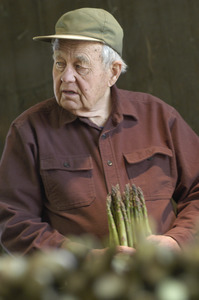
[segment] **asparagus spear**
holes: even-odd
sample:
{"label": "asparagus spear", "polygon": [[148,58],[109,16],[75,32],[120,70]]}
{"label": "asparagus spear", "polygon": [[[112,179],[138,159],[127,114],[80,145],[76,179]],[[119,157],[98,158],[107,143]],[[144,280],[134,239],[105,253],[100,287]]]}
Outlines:
{"label": "asparagus spear", "polygon": [[133,228],[135,240],[136,241],[135,245],[135,247],[140,237],[141,231],[141,226],[142,222],[140,214],[141,210],[141,207],[140,202],[135,184],[133,184],[132,187],[132,201],[133,207],[132,211],[133,215],[132,214],[133,224]]}
{"label": "asparagus spear", "polygon": [[127,215],[127,216],[130,221],[130,213],[131,215],[130,208],[130,192],[131,194],[130,189],[130,185],[128,184],[126,184],[125,189],[123,196],[123,202],[124,202]]}
{"label": "asparagus spear", "polygon": [[146,206],[144,196],[142,191],[140,187],[137,188],[137,189],[140,201],[141,201],[142,205],[142,209],[143,221],[143,225],[145,228],[145,235],[147,236],[152,234],[152,233],[149,223],[148,219],[148,215]]}
{"label": "asparagus spear", "polygon": [[121,210],[123,215],[125,226],[127,238],[127,244],[129,247],[133,247],[133,241],[132,230],[131,223],[130,219],[128,219],[126,208],[124,203],[122,201],[121,203]]}
{"label": "asparagus spear", "polygon": [[128,240],[128,245],[129,247],[133,247],[134,246],[133,237],[133,233],[131,217],[131,194],[130,185],[128,184],[126,184],[125,189],[123,196],[124,207],[123,210],[124,211],[123,214],[125,215],[125,210],[126,212],[126,218],[125,216],[126,221],[127,234]]}
{"label": "asparagus spear", "polygon": [[109,235],[109,242],[110,246],[114,247],[118,245],[119,245],[119,239],[117,230],[116,226],[112,213],[111,209],[111,205],[112,201],[111,196],[112,195],[108,194],[107,199],[107,211],[108,219]]}

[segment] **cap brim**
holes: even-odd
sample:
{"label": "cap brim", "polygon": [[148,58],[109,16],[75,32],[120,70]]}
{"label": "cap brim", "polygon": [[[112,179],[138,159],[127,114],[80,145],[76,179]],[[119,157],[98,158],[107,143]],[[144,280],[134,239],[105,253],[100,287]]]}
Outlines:
{"label": "cap brim", "polygon": [[99,42],[104,43],[102,40],[90,37],[85,36],[73,35],[63,35],[55,34],[57,35],[40,36],[33,37],[33,40],[37,41],[38,40],[47,42],[51,42],[53,38],[54,39],[69,39],[74,40],[91,41],[95,41]]}

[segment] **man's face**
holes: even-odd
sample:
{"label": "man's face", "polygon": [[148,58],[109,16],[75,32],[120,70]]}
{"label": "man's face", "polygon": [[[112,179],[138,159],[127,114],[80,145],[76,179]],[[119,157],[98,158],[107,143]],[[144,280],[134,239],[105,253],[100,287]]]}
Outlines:
{"label": "man's face", "polygon": [[110,80],[112,76],[110,69],[105,69],[101,56],[102,48],[102,43],[65,40],[59,40],[59,49],[54,51],[53,79],[55,96],[57,101],[60,106],[76,115],[83,116],[89,116],[89,112],[92,112],[98,109],[108,98],[110,94]]}

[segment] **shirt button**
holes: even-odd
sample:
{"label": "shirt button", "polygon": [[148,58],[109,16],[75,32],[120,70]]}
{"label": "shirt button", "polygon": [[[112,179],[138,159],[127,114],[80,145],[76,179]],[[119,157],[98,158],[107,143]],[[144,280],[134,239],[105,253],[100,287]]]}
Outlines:
{"label": "shirt button", "polygon": [[107,138],[107,134],[105,133],[103,134],[102,135],[102,139],[106,139]]}
{"label": "shirt button", "polygon": [[70,166],[71,165],[67,162],[65,162],[63,163],[64,167],[69,168]]}
{"label": "shirt button", "polygon": [[154,156],[152,156],[146,159],[149,161],[152,161],[154,158]]}
{"label": "shirt button", "polygon": [[108,160],[107,163],[108,166],[112,166],[113,165],[112,161]]}

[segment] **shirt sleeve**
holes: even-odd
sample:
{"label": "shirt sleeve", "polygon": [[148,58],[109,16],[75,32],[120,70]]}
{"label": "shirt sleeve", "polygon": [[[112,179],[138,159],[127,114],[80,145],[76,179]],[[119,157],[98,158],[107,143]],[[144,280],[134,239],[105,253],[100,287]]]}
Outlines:
{"label": "shirt sleeve", "polygon": [[0,168],[0,226],[1,242],[3,247],[7,252],[24,254],[29,253],[36,249],[43,249],[51,247],[59,247],[67,239],[56,230],[51,227],[47,221],[46,223],[42,216],[43,208],[43,201],[45,198],[44,188],[43,190],[39,172],[38,151],[36,144],[36,139],[32,131],[30,140],[26,138],[25,130],[18,129],[18,126],[12,125],[9,131],[1,161]]}
{"label": "shirt sleeve", "polygon": [[172,228],[165,234],[172,237],[182,246],[188,243],[192,242],[198,229],[199,221],[199,138],[197,135],[189,126],[178,113],[174,109],[174,118],[171,127],[171,132],[175,157],[175,162],[176,168],[173,168],[172,172],[177,172],[176,176],[177,180],[175,184],[173,198],[177,205],[176,210],[177,216]]}

